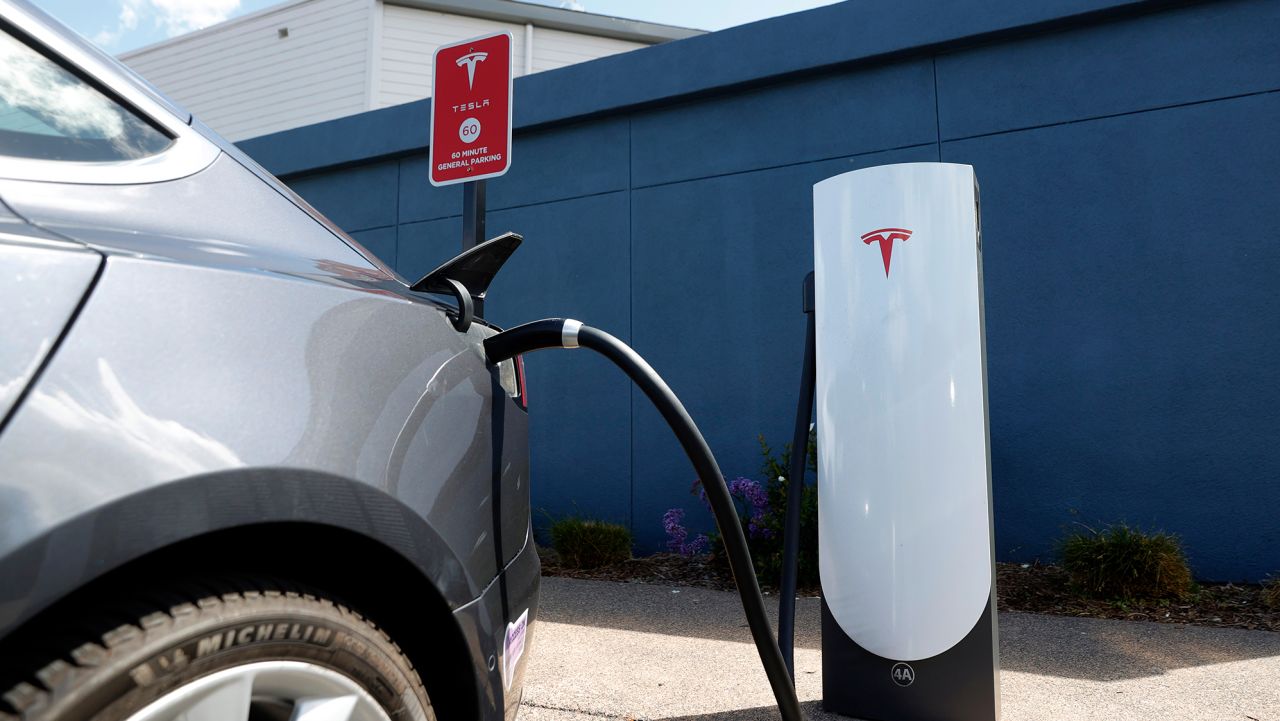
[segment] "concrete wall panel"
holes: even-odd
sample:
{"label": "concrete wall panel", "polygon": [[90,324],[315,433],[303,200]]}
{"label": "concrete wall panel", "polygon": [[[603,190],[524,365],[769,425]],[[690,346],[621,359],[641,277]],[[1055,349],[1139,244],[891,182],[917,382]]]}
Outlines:
{"label": "concrete wall panel", "polygon": [[[703,428],[727,475],[759,475],[758,432],[779,448],[791,434],[803,328],[798,285],[811,263],[811,184],[844,170],[881,163],[941,160],[973,164],[982,189],[990,392],[998,557],[1005,560],[1045,559],[1072,522],[1126,522],[1181,534],[1199,577],[1257,580],[1280,569],[1280,529],[1276,524],[1280,387],[1280,306],[1273,289],[1280,270],[1280,174],[1277,4],[1263,0],[1189,4],[1083,0],[934,3],[846,3],[522,78],[517,84],[514,170],[489,184],[489,235],[514,229],[528,240],[492,288],[489,316],[505,326],[554,314],[576,317],[630,340],[668,380]],[[664,424],[618,372],[590,353],[535,354],[529,359],[535,504],[550,511],[631,522],[644,552],[662,547],[661,513],[683,505],[698,531],[711,525],[688,490],[693,474]],[[394,263],[403,276],[415,279],[459,250],[461,191],[426,184],[427,101],[254,139],[244,147],[381,253],[396,225]],[[756,51],[728,67],[719,60],[742,46]]]}
{"label": "concrete wall panel", "polygon": [[1038,35],[938,57],[939,123],[943,140],[1064,122],[1280,89],[1280,3],[1235,2],[1204,4],[1046,35]]}
{"label": "concrete wall panel", "polygon": [[[525,358],[530,408],[531,475],[536,525],[546,527],[552,518],[574,515],[626,523],[630,518],[632,438],[629,380],[598,355],[588,351],[547,350]],[[630,341],[630,311],[629,254],[627,244],[628,194],[620,192],[491,213],[488,223],[493,227],[517,227],[526,240],[491,288],[486,316],[505,327],[545,317],[573,317]]]}
{"label": "concrete wall panel", "polygon": [[932,60],[927,58],[793,82],[735,94],[711,101],[696,101],[637,115],[633,123],[633,183],[636,187],[824,159],[936,141]]}
{"label": "concrete wall panel", "polygon": [[628,145],[628,119],[608,119],[590,123],[583,123],[518,133],[514,139],[513,164],[507,175],[489,185],[488,203],[490,208],[502,208],[546,202],[627,189]]}
{"label": "concrete wall panel", "polygon": [[1280,223],[1274,170],[1280,162],[1280,138],[1250,132],[1257,117],[1280,117],[1279,93],[943,144],[944,160],[974,164],[982,187],[988,361],[998,549],[1002,557],[1033,558],[1052,554],[1052,541],[1074,520],[1094,525],[1119,520],[1182,534],[1195,567],[1220,579],[1253,576],[1280,562],[1280,533],[1273,519],[1280,492],[1270,480],[1280,475],[1273,439],[1279,436],[1280,303],[1273,292],[1280,256],[1274,230]]}
{"label": "concrete wall panel", "polygon": [[385,263],[394,268],[397,264],[397,243],[398,227],[377,228],[349,233],[353,238]]}
{"label": "concrete wall panel", "polygon": [[398,226],[396,270],[411,284],[459,253],[461,249],[461,223],[460,216],[427,221],[404,223]]}
{"label": "concrete wall panel", "polygon": [[317,173],[289,180],[290,187],[341,228],[349,232],[379,227],[394,226],[397,221],[397,198],[399,194],[399,164],[394,161],[367,164],[334,172]]}

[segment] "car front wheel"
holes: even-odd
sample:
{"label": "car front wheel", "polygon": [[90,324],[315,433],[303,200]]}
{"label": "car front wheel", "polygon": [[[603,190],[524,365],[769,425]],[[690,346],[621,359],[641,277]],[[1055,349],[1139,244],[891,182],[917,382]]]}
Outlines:
{"label": "car front wheel", "polygon": [[[408,659],[385,633],[355,611],[319,593],[293,589],[286,583],[239,584],[142,614],[96,638],[66,645],[65,655],[44,665],[4,694],[0,719],[67,721],[86,719],[105,721],[435,721],[424,687]],[[65,619],[69,627],[78,619]]]}

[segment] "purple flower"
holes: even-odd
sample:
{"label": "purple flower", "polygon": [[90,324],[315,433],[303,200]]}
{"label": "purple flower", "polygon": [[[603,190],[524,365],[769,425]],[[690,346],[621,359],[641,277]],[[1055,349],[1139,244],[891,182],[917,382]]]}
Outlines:
{"label": "purple flower", "polygon": [[[729,482],[728,487],[731,495],[746,504],[746,521],[748,534],[754,538],[773,538],[775,531],[767,526],[765,519],[769,511],[769,502],[766,488],[758,481],[743,477],[739,477]],[[707,494],[700,480],[695,480],[691,488],[691,493],[696,493],[708,510],[712,510]]]}
{"label": "purple flower", "polygon": [[663,526],[668,538],[667,546],[671,552],[683,555],[690,556],[705,552],[708,545],[708,538],[701,534],[690,542],[686,542],[688,538],[688,531],[683,524],[685,513],[683,508],[671,508],[663,515]]}
{"label": "purple flower", "polygon": [[681,552],[685,555],[691,556],[706,553],[709,547],[709,538],[704,534],[699,534],[693,541],[684,546]]}
{"label": "purple flower", "polygon": [[767,527],[764,521],[769,509],[767,492],[761,483],[752,479],[741,477],[729,482],[729,489],[731,494],[748,504],[748,532],[752,537],[761,538],[771,538],[774,534],[773,530]]}
{"label": "purple flower", "polygon": [[685,511],[680,508],[671,508],[663,515],[663,526],[668,538],[667,546],[672,552],[681,553],[689,532],[683,525]]}

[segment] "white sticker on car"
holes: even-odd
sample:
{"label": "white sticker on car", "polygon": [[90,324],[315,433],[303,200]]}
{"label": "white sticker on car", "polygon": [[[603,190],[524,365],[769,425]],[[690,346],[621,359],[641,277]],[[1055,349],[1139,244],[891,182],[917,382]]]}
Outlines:
{"label": "white sticker on car", "polygon": [[515,622],[507,623],[503,654],[503,672],[505,688],[509,690],[512,683],[517,665],[524,651],[526,642],[528,619],[528,609],[526,609]]}

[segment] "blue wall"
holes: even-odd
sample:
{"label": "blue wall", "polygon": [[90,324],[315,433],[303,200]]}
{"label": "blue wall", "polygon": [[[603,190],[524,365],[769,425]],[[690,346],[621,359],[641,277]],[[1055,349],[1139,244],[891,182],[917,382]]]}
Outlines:
{"label": "blue wall", "polygon": [[[504,326],[552,314],[576,317],[628,340],[662,372],[702,426],[728,476],[756,474],[758,432],[779,445],[790,436],[803,332],[798,286],[812,263],[810,187],[814,182],[851,169],[888,163],[938,160],[973,164],[982,188],[997,553],[1002,560],[1044,558],[1071,522],[1125,522],[1180,533],[1198,576],[1211,579],[1255,579],[1280,570],[1280,30],[1280,2],[1257,0],[1188,5],[1097,0],[987,1],[877,0],[836,5],[516,80],[514,169],[489,185],[489,230],[522,232],[527,242],[492,288],[488,315]],[[683,504],[697,522],[710,525],[688,493],[693,474],[659,417],[616,371],[590,354],[536,354],[528,358],[536,505],[556,515],[574,512],[629,523],[646,550],[660,548],[662,512]],[[407,277],[414,279],[459,250],[461,192],[427,185],[428,100],[250,140],[241,146]]]}

